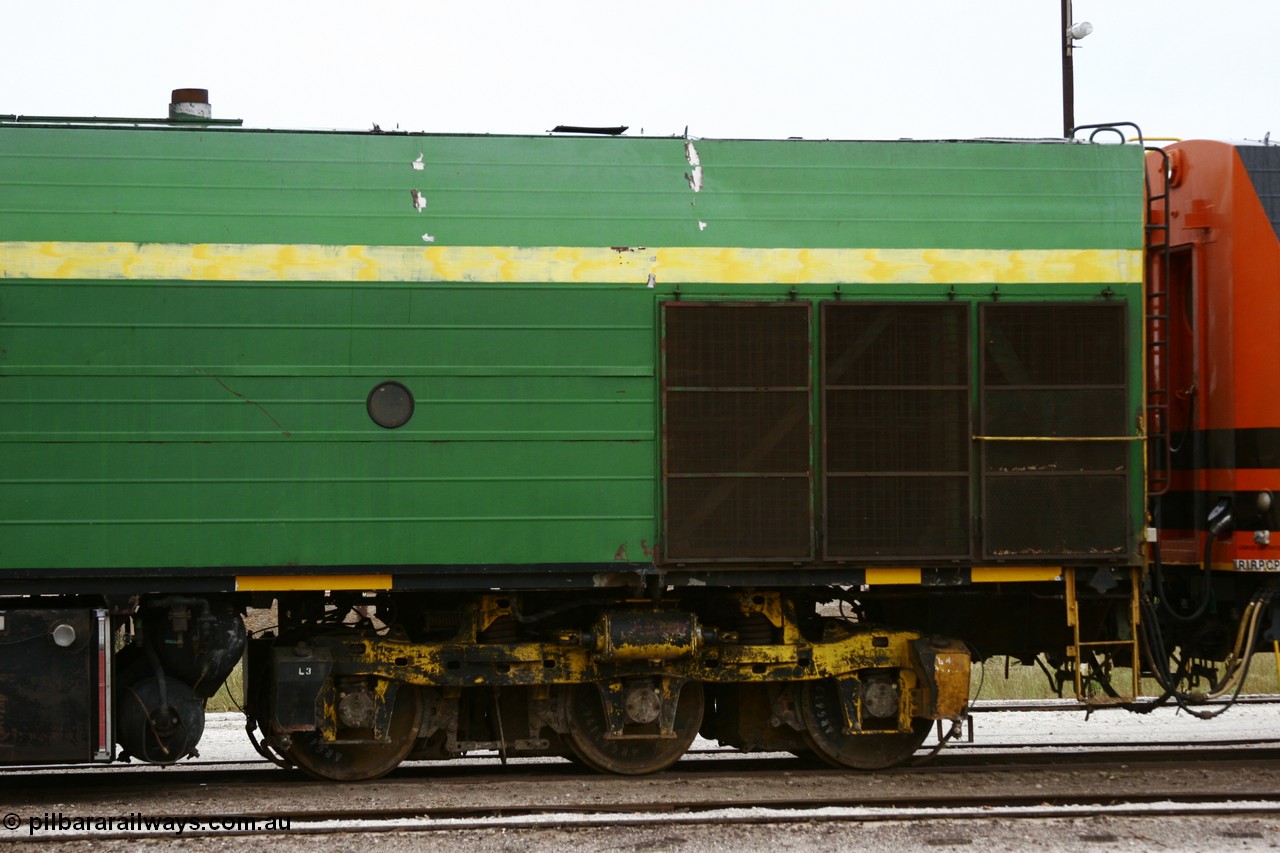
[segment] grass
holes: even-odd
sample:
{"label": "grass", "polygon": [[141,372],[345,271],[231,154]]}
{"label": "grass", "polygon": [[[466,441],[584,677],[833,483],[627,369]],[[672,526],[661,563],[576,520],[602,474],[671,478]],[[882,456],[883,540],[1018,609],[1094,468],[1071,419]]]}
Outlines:
{"label": "grass", "polygon": [[210,713],[237,712],[242,710],[244,699],[244,662],[242,659],[223,685],[214,696],[210,698],[206,704],[206,711]]}
{"label": "grass", "polygon": [[[971,680],[971,699],[994,700],[1038,699],[1057,698],[1057,693],[1039,666],[1021,666],[1016,660],[1010,662],[1006,679],[1006,658],[994,658],[983,664],[974,664]],[[1252,659],[1242,692],[1246,694],[1280,694],[1280,681],[1277,677],[1275,654],[1269,653],[1256,653]],[[1154,679],[1144,677],[1141,681],[1142,695],[1152,697],[1160,696],[1161,690]],[[1112,674],[1112,681],[1118,686],[1131,684],[1131,669],[1117,668]],[[1073,698],[1074,685],[1069,681],[1064,686],[1063,697]],[[1101,695],[1101,691],[1094,685],[1091,693]],[[1207,684],[1202,682],[1197,689],[1207,690]]]}

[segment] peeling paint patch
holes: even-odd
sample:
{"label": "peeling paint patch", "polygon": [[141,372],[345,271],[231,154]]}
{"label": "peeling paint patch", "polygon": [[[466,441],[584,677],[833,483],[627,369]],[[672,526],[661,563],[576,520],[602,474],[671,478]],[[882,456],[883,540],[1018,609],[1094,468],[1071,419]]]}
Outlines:
{"label": "peeling paint patch", "polygon": [[433,243],[436,241],[436,237],[428,233],[424,233],[422,236],[422,240],[427,243]]}
{"label": "peeling paint patch", "polygon": [[654,273],[650,273],[648,277],[647,286],[649,288],[654,288],[656,284],[656,277]]}
{"label": "peeling paint patch", "polygon": [[425,167],[424,164],[424,157],[423,153],[420,153],[417,158],[412,164],[412,168],[417,171],[423,171]]}
{"label": "peeling paint patch", "polygon": [[703,187],[703,174],[699,155],[691,139],[686,142],[686,157],[691,167],[691,172],[686,174],[685,176],[693,192],[697,193],[701,191]]}
{"label": "peeling paint patch", "polygon": [[707,227],[707,223],[704,221],[698,221],[698,227],[699,231],[705,231]]}
{"label": "peeling paint patch", "polygon": [[422,212],[427,207],[427,201],[425,195],[416,189],[411,189],[411,195],[412,201],[415,208],[418,212]]}
{"label": "peeling paint patch", "polygon": [[618,561],[629,562],[630,560],[627,550],[626,543],[620,545],[614,556],[614,561]]}

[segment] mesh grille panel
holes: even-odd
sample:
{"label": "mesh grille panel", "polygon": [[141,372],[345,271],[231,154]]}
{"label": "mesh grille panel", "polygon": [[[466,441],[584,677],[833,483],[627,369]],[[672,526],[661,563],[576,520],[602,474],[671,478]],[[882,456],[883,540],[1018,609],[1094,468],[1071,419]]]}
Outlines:
{"label": "mesh grille panel", "polygon": [[811,553],[809,479],[805,477],[772,478],[730,477],[671,478],[667,483],[668,536],[665,551],[670,559],[786,559],[807,556]]}
{"label": "mesh grille panel", "polygon": [[1101,437],[1122,435],[1125,431],[1125,388],[1121,387],[1080,389],[1070,388],[987,388],[984,397],[984,420],[989,435],[1029,435],[1063,437]]}
{"label": "mesh grille panel", "polygon": [[1124,556],[1126,552],[1127,478],[1122,474],[1078,476],[1031,475],[1003,478],[987,484],[986,505],[988,552],[992,557],[1053,557],[1057,556],[1088,557]]}
{"label": "mesh grille panel", "polygon": [[1055,305],[1051,304],[1010,304],[984,305],[984,381],[986,385],[1036,386],[1095,385],[1123,386],[1125,382],[1125,312],[1123,303]]}
{"label": "mesh grille panel", "polygon": [[1239,145],[1235,150],[1243,163],[1264,210],[1278,238],[1280,238],[1280,149],[1271,145]]}
{"label": "mesh grille panel", "polygon": [[824,306],[824,382],[829,386],[851,385],[864,386],[905,385],[912,386],[963,385],[967,383],[968,363],[968,308],[961,304],[898,305],[879,303],[829,303]]}
{"label": "mesh grille panel", "polygon": [[825,554],[829,559],[955,557],[969,554],[969,472],[970,440],[968,369],[968,307],[962,303],[900,304],[839,302],[823,304],[823,393],[825,496]]}
{"label": "mesh grille panel", "polygon": [[809,395],[805,392],[684,392],[669,395],[667,413],[668,471],[672,473],[712,473],[723,472],[768,473],[806,472],[809,464]]}
{"label": "mesh grille panel", "polygon": [[813,556],[810,348],[810,306],[806,303],[749,304],[667,303],[662,308],[665,357],[663,367],[664,555],[667,560],[809,559]]}
{"label": "mesh grille panel", "polygon": [[1063,438],[1122,438],[1128,434],[1125,315],[1123,303],[1043,304],[989,304],[982,307],[983,348],[982,435],[1012,440],[982,442],[984,550],[989,557],[1095,557],[1126,554],[1128,535],[1129,446],[1126,441],[1070,441],[1044,440]]}
{"label": "mesh grille panel", "polygon": [[860,391],[828,390],[826,398],[827,471],[834,472],[946,471],[959,472],[967,470],[970,441],[967,432],[969,403],[967,390],[865,389]]}
{"label": "mesh grille panel", "polygon": [[795,303],[760,305],[698,303],[672,303],[664,306],[665,379],[668,386],[717,388],[809,387],[809,313],[807,305]]}
{"label": "mesh grille panel", "polygon": [[827,553],[833,555],[853,555],[882,558],[963,556],[969,553],[969,529],[966,517],[961,517],[954,508],[969,506],[968,476],[944,477],[834,477],[827,481]]}
{"label": "mesh grille panel", "polygon": [[[985,397],[985,435],[1063,437],[1116,436],[1125,434],[1125,389],[1030,389],[988,388]],[[1123,442],[998,442],[986,448],[985,462],[988,470],[1112,470],[1122,470],[1127,463],[1127,450]]]}

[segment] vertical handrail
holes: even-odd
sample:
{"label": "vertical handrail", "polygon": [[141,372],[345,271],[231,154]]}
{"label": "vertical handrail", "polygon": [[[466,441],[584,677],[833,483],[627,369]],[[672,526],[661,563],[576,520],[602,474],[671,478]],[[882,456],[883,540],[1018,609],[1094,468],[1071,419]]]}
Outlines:
{"label": "vertical handrail", "polygon": [[[1159,189],[1150,186],[1150,170],[1143,167],[1147,193],[1147,212],[1145,230],[1146,258],[1147,394],[1146,404],[1148,447],[1148,498],[1164,495],[1170,487],[1171,453],[1169,417],[1170,411],[1169,295],[1171,242],[1170,238],[1169,155],[1163,148],[1145,147],[1146,152],[1159,154],[1160,160]],[[1158,456],[1150,451],[1158,446]]]}
{"label": "vertical handrail", "polygon": [[[1144,316],[1146,335],[1146,361],[1147,387],[1144,408],[1147,445],[1147,497],[1159,497],[1169,491],[1172,456],[1170,443],[1169,338],[1169,293],[1171,244],[1169,183],[1170,157],[1164,149],[1147,145],[1139,126],[1131,122],[1112,122],[1077,126],[1073,130],[1073,136],[1088,130],[1087,141],[1094,142],[1103,134],[1114,133],[1123,141],[1136,141],[1143,151],[1157,153],[1161,159],[1159,188],[1151,186],[1151,173],[1144,158],[1143,166],[1146,201],[1144,232]],[[1123,128],[1132,128],[1134,136],[1126,140]]]}

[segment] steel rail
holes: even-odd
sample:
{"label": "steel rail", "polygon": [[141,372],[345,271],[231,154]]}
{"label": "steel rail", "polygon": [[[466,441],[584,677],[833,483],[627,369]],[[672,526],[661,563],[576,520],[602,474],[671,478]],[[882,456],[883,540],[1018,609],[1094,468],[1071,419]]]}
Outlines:
{"label": "steel rail", "polygon": [[[148,813],[147,820],[153,824],[199,821],[202,826],[241,822],[245,829],[199,829],[181,832],[183,838],[238,837],[275,837],[366,832],[399,832],[408,833],[496,829],[622,828],[661,825],[744,825],[848,822],[868,823],[909,819],[1030,819],[1128,816],[1132,817],[1280,815],[1280,790],[1273,789],[1240,795],[1151,792],[1118,796],[1111,793],[1058,795],[1041,793],[990,797],[963,794],[912,796],[701,800],[591,804],[544,804],[392,809],[356,809],[167,815]],[[26,833],[20,825],[9,838],[26,842],[116,841],[176,837],[173,830]],[[269,821],[289,823],[287,831],[266,828]]]}
{"label": "steel rail", "polygon": [[[882,772],[935,772],[983,767],[1058,767],[1070,763],[1097,765],[1107,763],[1154,764],[1158,763],[1219,762],[1280,759],[1280,736],[1191,742],[1172,741],[1120,742],[1067,741],[1051,743],[954,743],[922,765],[908,764]],[[54,779],[59,788],[112,780],[112,784],[163,776],[168,783],[225,779],[240,781],[260,779],[265,771],[275,771],[277,766],[259,758],[242,760],[192,761],[166,767],[147,765],[58,765],[0,768],[0,778],[27,777],[32,788]],[[511,758],[502,766],[496,752],[440,761],[411,761],[403,763],[388,778],[428,775],[436,780],[483,774],[505,779],[530,773],[560,776],[565,769],[585,778],[599,778],[599,774],[585,773],[559,758]],[[721,772],[737,775],[745,771],[765,771],[805,765],[800,772],[857,775],[859,771],[832,767],[787,753],[743,753],[731,747],[692,749],[666,775],[686,773],[704,777]],[[917,753],[923,755],[930,747],[929,743]]]}

